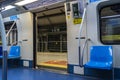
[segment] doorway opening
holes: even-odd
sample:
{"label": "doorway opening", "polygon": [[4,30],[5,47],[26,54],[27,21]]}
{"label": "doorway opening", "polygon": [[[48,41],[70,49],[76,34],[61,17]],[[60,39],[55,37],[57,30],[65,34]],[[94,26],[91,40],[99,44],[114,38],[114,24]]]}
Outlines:
{"label": "doorway opening", "polygon": [[67,67],[67,32],[65,11],[64,6],[57,8],[55,8],[50,10],[42,11],[38,13],[36,13],[36,17],[37,21],[36,24],[37,29],[36,34],[37,32],[36,41],[36,46],[37,50],[36,59],[36,63],[37,67],[43,67],[58,69],[65,69],[66,71]]}

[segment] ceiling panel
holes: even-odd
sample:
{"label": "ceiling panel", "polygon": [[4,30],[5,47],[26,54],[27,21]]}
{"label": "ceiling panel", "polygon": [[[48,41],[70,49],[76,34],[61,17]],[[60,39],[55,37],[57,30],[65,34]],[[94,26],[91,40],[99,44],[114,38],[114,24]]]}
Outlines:
{"label": "ceiling panel", "polygon": [[66,20],[64,15],[60,15],[60,16],[51,17],[47,18],[43,18],[38,20],[38,25],[41,26],[45,26],[50,25],[59,24],[66,23]]}
{"label": "ceiling panel", "polygon": [[52,25],[57,24],[66,23],[66,19],[65,14],[64,7],[60,7],[62,8],[58,8],[51,10],[45,11],[38,13],[37,12],[38,21],[38,25],[41,26]]}
{"label": "ceiling panel", "polygon": [[[0,2],[0,5],[5,6],[14,3],[19,0],[3,0],[3,2]],[[1,0],[0,0],[1,1]],[[19,1],[20,1],[20,0]]]}
{"label": "ceiling panel", "polygon": [[60,7],[62,8],[58,8],[46,11],[38,13],[37,16],[43,16],[43,14],[47,15],[56,14],[58,13],[65,12],[65,11],[64,7]]}

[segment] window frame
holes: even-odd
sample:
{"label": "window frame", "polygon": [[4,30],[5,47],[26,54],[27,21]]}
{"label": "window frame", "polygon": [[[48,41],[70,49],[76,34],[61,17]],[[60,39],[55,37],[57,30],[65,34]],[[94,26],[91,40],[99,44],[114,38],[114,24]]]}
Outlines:
{"label": "window frame", "polygon": [[[112,43],[112,40],[110,43],[106,43],[108,42],[102,40],[102,13],[101,13],[103,9],[108,7],[116,5],[120,5],[120,3],[116,3],[116,4],[105,5],[101,7],[98,7],[99,20],[99,31],[100,41],[102,44],[109,45],[119,45],[120,43],[120,39],[119,42],[116,42],[114,39]],[[119,18],[117,17],[111,17],[114,18]],[[111,16],[111,15],[110,14],[110,16]],[[114,16],[115,16],[115,15],[114,14]],[[119,17],[120,19],[120,16]],[[106,17],[106,19],[107,19],[107,18]],[[108,17],[108,19],[109,19],[109,18]]]}

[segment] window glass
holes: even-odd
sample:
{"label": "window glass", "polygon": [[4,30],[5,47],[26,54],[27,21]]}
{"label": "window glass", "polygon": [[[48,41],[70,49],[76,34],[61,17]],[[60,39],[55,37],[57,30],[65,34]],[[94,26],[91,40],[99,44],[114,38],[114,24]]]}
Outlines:
{"label": "window glass", "polygon": [[101,23],[100,28],[101,32],[100,30],[101,38],[102,43],[107,44],[116,44],[120,43],[120,4],[116,4],[118,5],[113,5],[105,7],[103,7],[100,11],[100,23]]}

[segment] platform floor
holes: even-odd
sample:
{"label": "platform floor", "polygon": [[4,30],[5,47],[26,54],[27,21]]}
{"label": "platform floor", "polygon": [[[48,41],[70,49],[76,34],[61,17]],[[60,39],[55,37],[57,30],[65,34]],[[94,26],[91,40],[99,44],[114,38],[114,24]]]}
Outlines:
{"label": "platform floor", "polygon": [[40,63],[40,66],[52,67],[57,68],[67,69],[67,61],[59,60],[50,60],[52,61],[48,61]]}
{"label": "platform floor", "polygon": [[58,68],[67,69],[67,53],[53,52],[37,52],[37,57],[36,62],[37,60],[37,66],[42,66],[49,67]]}
{"label": "platform floor", "polygon": [[[25,68],[11,68],[13,69],[8,69],[8,80],[100,80],[102,79],[97,79],[83,76],[70,74],[64,74],[53,72],[46,70],[42,70],[44,69],[40,70]],[[0,80],[2,80],[2,70],[0,67]]]}

